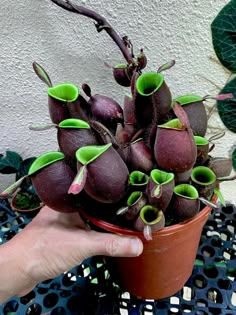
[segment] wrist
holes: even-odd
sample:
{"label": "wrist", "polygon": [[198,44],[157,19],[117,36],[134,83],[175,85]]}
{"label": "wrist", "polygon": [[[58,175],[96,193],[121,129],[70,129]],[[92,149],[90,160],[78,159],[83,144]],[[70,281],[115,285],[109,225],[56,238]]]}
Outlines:
{"label": "wrist", "polygon": [[24,263],[24,253],[17,245],[17,240],[15,243],[13,240],[0,246],[0,281],[1,285],[0,288],[0,304],[10,298],[14,296],[22,296],[26,294],[35,287],[36,283],[30,277],[25,270],[24,267],[26,267]]}

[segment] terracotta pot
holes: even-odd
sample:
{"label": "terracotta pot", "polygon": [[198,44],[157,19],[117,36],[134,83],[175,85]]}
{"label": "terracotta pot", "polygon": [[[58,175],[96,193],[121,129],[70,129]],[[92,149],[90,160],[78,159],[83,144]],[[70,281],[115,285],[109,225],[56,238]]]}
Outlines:
{"label": "terracotta pot", "polygon": [[[192,272],[203,227],[206,222],[211,211],[211,208],[207,206],[198,213],[194,218],[172,226],[166,227],[158,231],[152,233],[153,240],[149,241],[145,240],[142,232],[137,232],[119,227],[96,218],[92,218],[82,211],[82,215],[94,225],[106,231],[123,235],[138,236],[143,240],[144,246],[143,252],[139,257],[131,258],[108,258],[108,263],[111,263],[110,270],[113,278],[120,286],[122,290],[127,291],[134,295],[143,299],[162,299],[170,296],[182,289]],[[218,196],[214,195],[212,202],[216,202]]]}
{"label": "terracotta pot", "polygon": [[41,202],[39,206],[27,209],[23,209],[18,207],[16,203],[18,196],[19,192],[16,194],[15,194],[11,200],[10,205],[13,211],[14,210],[18,212],[23,213],[35,212],[39,211],[43,206],[43,202],[42,204]]}

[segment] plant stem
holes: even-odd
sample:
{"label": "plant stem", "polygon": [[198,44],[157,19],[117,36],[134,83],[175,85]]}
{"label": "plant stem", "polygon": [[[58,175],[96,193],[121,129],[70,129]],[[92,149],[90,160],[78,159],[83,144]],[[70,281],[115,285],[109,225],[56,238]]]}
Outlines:
{"label": "plant stem", "polygon": [[222,177],[216,179],[221,182],[222,180],[222,182],[225,181],[229,181],[236,180],[236,174],[234,175],[230,177],[230,176],[226,177]]}
{"label": "plant stem", "polygon": [[68,0],[62,1],[64,0],[50,0],[54,3],[64,9],[71,12],[86,16],[96,21],[97,22],[95,25],[98,32],[105,30],[117,45],[121,51],[128,64],[133,64],[134,62],[132,56],[126,46],[124,42],[121,38],[108,22],[107,23],[106,19],[97,13],[91,10],[79,5],[73,4]]}

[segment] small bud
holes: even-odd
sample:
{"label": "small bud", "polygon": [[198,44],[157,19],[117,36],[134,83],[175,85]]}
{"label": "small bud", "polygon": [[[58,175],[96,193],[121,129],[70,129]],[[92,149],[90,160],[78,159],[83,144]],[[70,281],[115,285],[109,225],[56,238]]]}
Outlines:
{"label": "small bud", "polygon": [[142,50],[141,48],[140,53],[137,57],[138,66],[140,69],[144,69],[145,68],[147,64],[147,60],[146,56],[143,52],[143,48]]}
{"label": "small bud", "polygon": [[88,84],[83,83],[85,84],[82,85],[82,88],[85,94],[89,97],[91,97],[91,89]]}

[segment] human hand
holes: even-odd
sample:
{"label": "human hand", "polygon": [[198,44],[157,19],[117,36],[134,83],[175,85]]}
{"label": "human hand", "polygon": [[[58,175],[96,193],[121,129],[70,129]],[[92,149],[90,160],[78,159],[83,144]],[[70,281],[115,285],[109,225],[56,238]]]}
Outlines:
{"label": "human hand", "polygon": [[18,263],[17,270],[23,275],[24,286],[20,292],[14,292],[14,294],[22,295],[28,292],[37,284],[45,280],[55,277],[79,264],[86,258],[97,255],[116,256],[125,256],[130,257],[140,255],[143,249],[143,244],[138,238],[121,236],[107,233],[96,232],[90,229],[85,224],[78,213],[59,213],[45,206],[41,210],[37,216],[18,234],[10,241],[5,244],[9,254],[14,253],[14,259]]}

